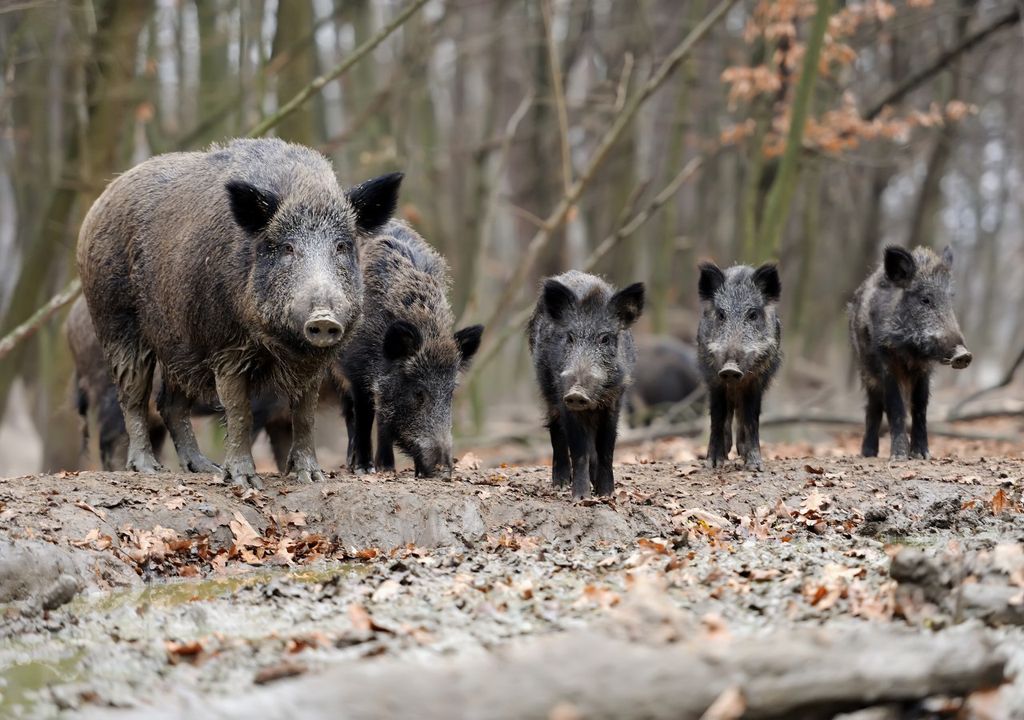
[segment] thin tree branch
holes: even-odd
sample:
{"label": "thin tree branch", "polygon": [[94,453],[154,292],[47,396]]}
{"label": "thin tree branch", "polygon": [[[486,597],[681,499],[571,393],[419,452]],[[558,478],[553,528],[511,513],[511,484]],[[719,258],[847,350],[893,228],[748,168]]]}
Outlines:
{"label": "thin tree branch", "polygon": [[946,67],[961,55],[971,50],[990,36],[1003,28],[1012,26],[1021,20],[1021,9],[1019,5],[1012,10],[976,32],[968,36],[961,42],[939,56],[923,69],[911,75],[875,104],[864,116],[866,120],[872,120],[882,112],[884,108],[897,102]]}
{"label": "thin tree branch", "polygon": [[562,71],[553,29],[551,0],[542,0],[541,6],[549,66],[552,84],[552,93],[558,121],[563,181],[563,190],[566,195],[571,191],[572,183],[572,170],[569,135],[567,106],[563,83]]}
{"label": "thin tree branch", "polygon": [[714,10],[701,21],[668,56],[635,96],[628,101],[623,111],[616,116],[611,126],[603,136],[585,168],[545,221],[544,226],[533,236],[517,266],[504,284],[504,288],[497,304],[485,324],[490,327],[496,327],[519,292],[540,254],[546,246],[555,230],[560,227],[625,129],[632,121],[647,99],[656,92],[673,73],[698,43],[738,0],[721,0]]}
{"label": "thin tree branch", "polygon": [[947,416],[947,420],[953,421],[959,419],[961,411],[965,406],[979,398],[999,389],[1006,387],[1011,384],[1018,370],[1024,363],[1024,348],[1022,348],[1014,361],[1008,368],[1001,379],[995,384],[977,391],[969,395],[952,408]]}
{"label": "thin tree branch", "polygon": [[352,67],[372,51],[399,28],[416,12],[426,4],[429,0],[412,0],[409,5],[390,22],[355,50],[338,65],[327,73],[316,78],[286,103],[275,113],[263,119],[247,133],[247,137],[258,137],[264,135],[297,110],[307,101],[322,90],[326,84],[342,76]]}
{"label": "thin tree branch", "polygon": [[81,284],[78,278],[75,278],[24,322],[17,326],[13,330],[0,340],[0,360],[10,353],[17,345],[30,337],[55,314],[62,308],[74,301],[81,292]]}

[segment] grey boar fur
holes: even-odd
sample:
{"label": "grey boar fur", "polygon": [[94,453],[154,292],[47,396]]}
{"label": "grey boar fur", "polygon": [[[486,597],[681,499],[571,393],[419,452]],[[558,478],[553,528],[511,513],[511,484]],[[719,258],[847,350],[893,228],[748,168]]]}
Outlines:
{"label": "grey boar fur", "polygon": [[724,271],[709,262],[700,264],[699,292],[701,313],[698,329],[698,358],[708,390],[711,426],[707,460],[709,467],[716,468],[725,463],[732,445],[732,427],[735,416],[737,449],[749,469],[762,470],[759,436],[759,421],[763,396],[781,364],[781,322],[776,311],[782,287],[774,264],[765,264],[756,269],[745,265],[733,266]]}
{"label": "grey boar fur", "polygon": [[[928,248],[918,247],[911,251],[891,245],[885,249],[883,261],[858,289],[849,307],[850,334],[867,398],[865,432],[862,445],[863,456],[876,456],[883,412],[888,416],[891,436],[891,458],[929,457],[926,419],[931,371],[936,361],[961,370],[970,364],[973,355],[967,350],[954,310],[951,276],[953,252],[948,246],[940,257]],[[908,443],[906,424],[906,407],[909,402],[913,425]]]}
{"label": "grey boar fur", "polygon": [[77,259],[85,297],[118,392],[129,438],[127,469],[151,472],[160,469],[149,440],[146,412],[156,362],[163,371],[164,401],[160,410],[184,469],[207,472],[219,469],[199,452],[189,419],[193,402],[221,403],[226,410],[227,438],[223,477],[241,485],[260,485],[251,454],[251,393],[270,390],[289,400],[294,434],[287,468],[301,480],[322,479],[313,444],[314,415],[321,379],[357,320],[363,301],[356,242],[386,224],[395,206],[401,175],[384,176],[343,193],[326,158],[309,149],[277,140],[236,140],[205,152],[167,154],[147,160],[113,181],[90,209],[80,231]]}
{"label": "grey boar fur", "polygon": [[577,498],[590,496],[592,490],[601,496],[614,492],[613,456],[623,395],[630,383],[636,355],[631,327],[643,312],[644,286],[638,282],[617,292],[601,278],[574,270],[545,280],[528,328],[529,344],[541,393],[546,403],[547,420],[553,451],[552,482],[557,488],[571,483],[572,495]]}
{"label": "grey boar fur", "polygon": [[626,395],[626,407],[631,426],[649,425],[654,418],[671,411],[672,406],[691,397],[695,398],[689,407],[695,412],[702,412],[703,404],[694,393],[701,389],[703,380],[698,363],[696,347],[669,335],[637,337],[637,360],[633,375],[633,381]]}
{"label": "grey boar fur", "polygon": [[[439,466],[450,471],[452,464],[452,402],[460,371],[467,368],[480,343],[483,327],[476,325],[453,332],[454,320],[447,298],[450,282],[448,264],[416,232],[403,223],[392,221],[375,237],[362,243],[360,260],[365,286],[365,300],[362,318],[342,353],[338,366],[347,386],[341,400],[348,430],[348,460],[353,471],[395,470],[394,444],[413,459],[416,476],[431,476]],[[377,418],[377,454],[372,454],[371,428]]]}

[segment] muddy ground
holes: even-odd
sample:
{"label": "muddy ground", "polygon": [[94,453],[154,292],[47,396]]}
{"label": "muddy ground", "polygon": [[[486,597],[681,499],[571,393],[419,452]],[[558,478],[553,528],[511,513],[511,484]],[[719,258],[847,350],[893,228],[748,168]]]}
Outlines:
{"label": "muddy ground", "polygon": [[[822,457],[821,448],[776,445],[762,474],[734,465],[719,473],[704,469],[693,444],[679,439],[622,452],[614,498],[576,502],[549,487],[547,467],[480,468],[470,456],[450,480],[339,473],[324,484],[304,486],[270,475],[262,492],[239,492],[206,475],[90,473],[31,476],[0,480],[0,717],[291,717],[304,702],[302,717],[366,717],[394,715],[429,717],[410,682],[388,695],[346,706],[342,680],[376,672],[381,679],[423,669],[468,678],[479,663],[507,662],[504,648],[518,648],[542,677],[562,678],[545,710],[503,701],[509,717],[595,718],[614,703],[602,678],[577,678],[592,658],[564,667],[558,647],[534,652],[535,643],[616,643],[623,659],[634,649],[655,666],[663,651],[702,653],[718,646],[724,666],[746,646],[756,647],[761,668],[778,646],[779,667],[794,664],[786,643],[825,633],[883,650],[889,638],[942,642],[951,663],[959,662],[955,632],[966,632],[999,662],[976,678],[965,667],[946,668],[933,683],[911,678],[912,691],[882,690],[882,679],[839,704],[766,711],[749,671],[736,671],[721,688],[704,683],[716,707],[707,717],[833,717],[835,709],[875,708],[856,717],[1024,717],[1024,579],[1024,464],[1016,449],[979,443],[935,445],[939,459],[897,463],[846,456]],[[637,717],[690,717],[689,710],[641,709],[633,703]],[[668,676],[686,682],[687,668],[674,666]],[[576,679],[589,690],[583,695],[569,693]],[[437,717],[475,715],[463,707]]]}

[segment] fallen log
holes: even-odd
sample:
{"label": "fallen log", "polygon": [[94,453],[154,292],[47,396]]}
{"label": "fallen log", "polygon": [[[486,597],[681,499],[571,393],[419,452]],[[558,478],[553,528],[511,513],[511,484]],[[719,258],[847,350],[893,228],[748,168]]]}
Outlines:
{"label": "fallen log", "polygon": [[1004,659],[997,651],[996,640],[979,628],[958,628],[940,633],[908,634],[872,628],[858,632],[782,634],[650,647],[593,633],[565,634],[503,647],[489,654],[469,653],[447,660],[433,658],[350,662],[321,673],[228,698],[193,698],[178,705],[161,700],[158,708],[141,709],[132,716],[151,718],[193,717],[199,706],[204,718],[289,718],[356,720],[385,717],[425,720],[463,718],[478,720],[547,719],[554,717],[620,720],[701,718],[717,699],[715,718],[831,718],[837,713],[884,704],[914,702],[935,694],[960,695],[999,685],[1004,679]]}

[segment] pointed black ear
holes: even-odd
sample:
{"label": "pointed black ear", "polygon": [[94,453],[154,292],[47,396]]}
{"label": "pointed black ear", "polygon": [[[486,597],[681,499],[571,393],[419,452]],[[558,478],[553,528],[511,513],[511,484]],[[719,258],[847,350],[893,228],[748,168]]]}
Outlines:
{"label": "pointed black ear", "polygon": [[484,325],[474,325],[458,330],[454,335],[455,340],[460,350],[461,358],[460,369],[466,369],[479,348],[484,329]]}
{"label": "pointed black ear", "polygon": [[767,303],[779,302],[781,293],[781,282],[776,264],[768,263],[757,268],[753,275],[753,281],[763,294]]}
{"label": "pointed black ear", "polygon": [[389,361],[401,360],[412,356],[419,350],[423,342],[422,336],[418,328],[411,323],[403,320],[397,320],[390,325],[386,331],[383,343],[384,357]]}
{"label": "pointed black ear", "polygon": [[699,265],[700,274],[698,288],[700,299],[706,301],[711,301],[720,287],[725,283],[725,276],[722,270],[716,264],[709,262],[704,262]]}
{"label": "pointed black ear", "polygon": [[373,234],[390,220],[396,209],[399,189],[405,174],[396,172],[368,180],[350,189],[346,196],[356,212],[356,223],[358,230],[366,234]]}
{"label": "pointed black ear", "polygon": [[944,249],[942,255],[942,261],[947,267],[951,269],[953,264],[954,258],[953,251],[951,246],[947,245]]}
{"label": "pointed black ear", "polygon": [[895,284],[899,286],[904,286],[909,283],[916,273],[916,263],[911,252],[903,248],[895,246],[887,246],[884,252],[884,269],[886,277]]}
{"label": "pointed black ear", "polygon": [[263,230],[269,223],[278,209],[281,199],[271,191],[260,189],[247,182],[239,180],[231,180],[226,183],[225,188],[228,194],[231,210],[237,224],[250,234],[255,234]]}
{"label": "pointed black ear", "polygon": [[548,315],[553,319],[557,321],[561,319],[570,308],[576,304],[576,297],[572,291],[564,285],[556,280],[548,278],[545,282],[543,288],[543,300],[545,309]]}
{"label": "pointed black ear", "polygon": [[643,283],[638,282],[630,285],[614,294],[609,302],[609,306],[614,314],[618,317],[624,327],[629,327],[641,316],[644,306],[645,287]]}

